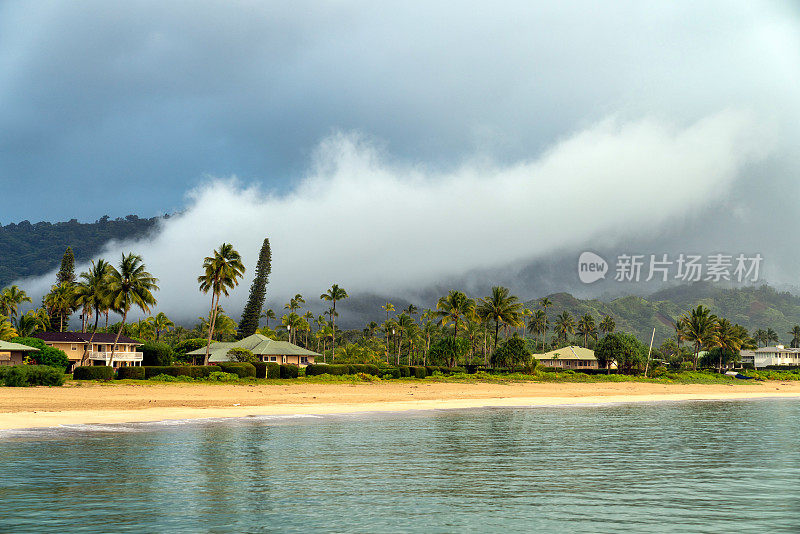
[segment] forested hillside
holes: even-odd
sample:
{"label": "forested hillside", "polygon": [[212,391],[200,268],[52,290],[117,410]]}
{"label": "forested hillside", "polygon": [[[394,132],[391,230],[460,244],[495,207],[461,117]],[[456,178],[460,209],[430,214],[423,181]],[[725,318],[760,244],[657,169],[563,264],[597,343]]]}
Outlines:
{"label": "forested hillside", "polygon": [[[548,296],[553,304],[547,311],[551,321],[560,313],[565,310],[577,318],[586,313],[592,314],[598,322],[605,315],[611,315],[615,320],[617,329],[633,333],[642,340],[649,341],[652,329],[656,327],[656,344],[674,334],[674,321],[676,317],[701,304],[711,309],[712,313],[726,318],[747,328],[751,333],[760,328],[773,328],[787,346],[791,337],[788,332],[795,325],[800,324],[800,298],[787,292],[779,292],[767,285],[732,289],[719,287],[706,282],[689,285],[677,286],[654,293],[647,297],[629,296],[619,298],[606,302],[594,299],[588,300],[578,299],[567,293],[557,293]],[[526,308],[538,309],[538,300],[526,302]]]}
{"label": "forested hillside", "polygon": [[48,222],[40,222],[33,224],[28,221],[0,226],[0,288],[18,278],[44,274],[58,267],[67,246],[71,246],[77,262],[87,260],[102,249],[103,245],[110,241],[144,236],[154,228],[158,218],[142,219],[135,215],[129,215],[124,218],[111,219],[106,216],[92,223],[81,223],[74,219],[67,222],[52,223]]}

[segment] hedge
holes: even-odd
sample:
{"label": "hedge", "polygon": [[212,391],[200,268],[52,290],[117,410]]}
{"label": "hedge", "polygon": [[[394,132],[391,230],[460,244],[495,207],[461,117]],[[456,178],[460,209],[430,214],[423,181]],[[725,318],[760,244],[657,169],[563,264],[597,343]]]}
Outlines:
{"label": "hedge", "polygon": [[401,373],[399,368],[381,368],[379,377],[384,378],[401,378]]}
{"label": "hedge", "polygon": [[258,361],[253,362],[249,362],[256,368],[256,373],[255,377],[261,379],[266,378],[267,372],[267,363]]}
{"label": "hedge", "polygon": [[213,372],[217,372],[221,370],[216,366],[147,366],[141,367],[144,371],[146,380],[158,375],[163,374],[171,376],[188,376],[192,378],[206,378]]}
{"label": "hedge", "polygon": [[309,364],[305,369],[306,376],[314,376],[324,374],[337,375],[343,375],[350,374],[349,369],[349,365],[319,364]]}
{"label": "hedge", "polygon": [[409,377],[411,377],[411,372],[409,366],[400,366],[399,368],[400,372],[400,376],[404,378]]}
{"label": "hedge", "polygon": [[39,349],[39,352],[32,352],[28,353],[38,365],[59,368],[63,371],[69,366],[69,359],[64,351],[46,345],[44,341],[38,338],[24,337],[16,337],[11,340],[12,342],[25,345]]}
{"label": "hedge", "polygon": [[142,366],[170,366],[173,364],[174,354],[172,348],[165,344],[161,343],[147,342],[139,347],[138,350],[143,353]]}
{"label": "hedge", "polygon": [[117,379],[126,379],[145,380],[145,368],[140,366],[132,366],[130,367],[120,367],[117,371]]}
{"label": "hedge", "polygon": [[19,365],[17,366],[4,366],[0,367],[0,382],[6,386],[13,387],[38,386],[59,386],[63,384],[64,378],[64,374],[63,369],[41,365]]}
{"label": "hedge", "polygon": [[410,377],[419,378],[421,379],[427,377],[427,369],[423,366],[409,366]]}
{"label": "hedge", "polygon": [[240,378],[256,378],[256,368],[252,363],[238,362],[218,362],[217,367],[223,372],[235,374]]}
{"label": "hedge", "polygon": [[280,368],[280,364],[275,363],[271,362],[266,364],[266,378],[271,379],[277,379],[281,378]]}
{"label": "hedge", "polygon": [[77,380],[112,380],[114,377],[114,368],[109,366],[77,366],[73,372],[73,378]]}
{"label": "hedge", "polygon": [[297,365],[287,364],[281,364],[279,374],[281,379],[297,378],[299,374],[299,368]]}

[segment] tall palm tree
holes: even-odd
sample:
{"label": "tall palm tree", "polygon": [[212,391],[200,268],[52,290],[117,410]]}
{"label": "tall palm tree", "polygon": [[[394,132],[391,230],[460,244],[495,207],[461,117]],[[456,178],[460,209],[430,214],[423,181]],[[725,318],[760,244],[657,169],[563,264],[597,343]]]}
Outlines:
{"label": "tall palm tree", "polygon": [[51,291],[44,297],[44,303],[50,313],[54,316],[59,316],[59,331],[63,333],[64,327],[64,320],[74,308],[75,304],[75,291],[74,284],[67,282],[62,282],[59,284],[52,286]]}
{"label": "tall palm tree", "polygon": [[17,332],[10,320],[4,315],[0,315],[0,341],[7,341],[13,338],[17,337]]}
{"label": "tall palm tree", "polygon": [[158,342],[160,338],[162,332],[166,333],[175,326],[174,322],[167,317],[163,312],[159,312],[156,316],[149,318],[150,324],[154,331],[155,335],[155,341]]}
{"label": "tall palm tree", "polygon": [[681,319],[683,337],[694,344],[694,353],[693,370],[696,370],[700,351],[704,348],[709,348],[715,346],[717,342],[717,317],[711,313],[709,309],[700,305],[688,314],[684,314]]}
{"label": "tall palm tree", "polygon": [[333,331],[332,344],[333,353],[335,358],[336,342],[336,330],[335,326],[336,306],[336,302],[349,297],[345,289],[340,287],[338,284],[332,284],[331,288],[324,293],[320,295],[320,299],[332,302],[332,307],[331,318],[332,316],[331,326]]}
{"label": "tall palm tree", "polygon": [[405,310],[404,310],[413,320],[413,317],[419,313],[419,311],[418,307],[413,304],[409,304]]}
{"label": "tall palm tree", "polygon": [[742,338],[743,330],[739,325],[735,325],[731,323],[726,319],[723,318],[718,320],[716,327],[716,345],[721,348],[719,359],[718,371],[722,373],[722,364],[723,350],[732,353],[738,353],[746,339]]}
{"label": "tall palm tree", "polygon": [[456,340],[459,322],[461,317],[471,315],[475,309],[475,301],[467,297],[465,293],[455,290],[451,290],[448,295],[439,299],[436,308],[436,316],[440,318],[443,325],[451,321],[454,323],[453,336],[454,345]]}
{"label": "tall palm tree", "polygon": [[771,342],[778,343],[779,341],[779,337],[776,331],[771,328],[767,328],[766,335],[767,343]]}
{"label": "tall palm tree", "polygon": [[219,248],[213,251],[213,255],[205,258],[203,264],[204,274],[198,277],[200,291],[206,294],[211,290],[212,294],[211,315],[204,364],[207,365],[210,351],[210,346],[216,320],[217,310],[221,296],[228,296],[230,290],[237,286],[245,271],[240,254],[228,243],[222,243]]}
{"label": "tall palm tree", "polygon": [[615,330],[616,326],[614,318],[610,315],[605,315],[598,325],[600,331],[605,334],[609,334]]}
{"label": "tall palm tree", "polygon": [[284,309],[289,309],[292,313],[303,307],[301,305],[305,303],[305,301],[301,294],[298,293],[293,297],[290,300],[284,307]]}
{"label": "tall palm tree", "polygon": [[796,325],[787,333],[793,337],[790,343],[790,347],[795,348],[800,348],[800,325]]}
{"label": "tall palm tree", "polygon": [[553,305],[552,301],[547,297],[544,297],[539,300],[539,306],[543,309],[545,313],[547,312],[547,308]]}
{"label": "tall palm tree", "polygon": [[588,337],[597,338],[597,331],[595,325],[595,321],[592,315],[586,312],[577,323],[577,329],[580,335],[582,335],[584,339],[584,347],[588,348]]}
{"label": "tall palm tree", "polygon": [[757,329],[754,334],[754,339],[756,342],[757,346],[762,343],[763,343],[765,347],[768,343],[767,332],[762,329]]}
{"label": "tall palm tree", "polygon": [[274,310],[270,309],[272,308],[264,310],[260,317],[262,317],[266,318],[266,328],[269,328],[269,320],[272,319],[276,319],[276,315],[274,311]]}
{"label": "tall palm tree", "polygon": [[492,287],[491,295],[481,299],[476,311],[477,315],[481,318],[487,320],[491,320],[495,322],[495,332],[494,349],[496,352],[499,333],[499,328],[501,323],[513,326],[519,326],[523,305],[518,300],[516,296],[511,295],[508,288],[500,286]]}
{"label": "tall palm tree", "polygon": [[542,310],[536,310],[528,327],[531,332],[539,336],[542,351],[544,347],[544,337],[548,328],[549,321],[546,313]]}
{"label": "tall palm tree", "polygon": [[402,348],[403,336],[405,334],[410,338],[413,333],[413,329],[416,325],[413,319],[407,313],[403,312],[397,318],[397,326],[396,326],[398,338],[398,342],[396,364],[400,365],[400,353]]}
{"label": "tall palm tree", "polygon": [[16,324],[19,311],[19,306],[23,303],[32,303],[31,299],[24,290],[22,290],[15,284],[4,289],[0,294],[0,313],[9,317],[13,324]]}
{"label": "tall palm tree", "polygon": [[92,309],[95,320],[87,349],[80,364],[83,365],[85,359],[88,355],[87,352],[92,350],[93,339],[97,329],[99,320],[101,313],[107,311],[109,307],[107,292],[108,277],[110,265],[104,259],[99,259],[96,261],[93,260],[89,270],[80,274],[79,281],[76,288],[77,299],[80,305],[87,309]]}
{"label": "tall palm tree", "polygon": [[574,333],[575,325],[574,319],[569,312],[565,310],[555,318],[554,329],[558,338],[563,340],[566,344],[569,335]]}
{"label": "tall palm tree", "polygon": [[141,256],[131,253],[125,255],[123,252],[119,268],[110,265],[108,269],[108,279],[105,290],[110,309],[122,315],[122,322],[112,347],[110,362],[112,362],[120,336],[124,328],[128,313],[135,306],[145,313],[149,313],[150,309],[157,302],[152,293],[158,290],[157,279],[147,272]]}
{"label": "tall palm tree", "polygon": [[[389,321],[389,316],[390,312],[394,311],[395,309],[394,305],[388,301],[381,307],[386,313],[386,323],[390,322]],[[386,341],[386,347],[385,356],[388,364],[389,358],[389,330],[384,328],[386,335],[385,339]]]}

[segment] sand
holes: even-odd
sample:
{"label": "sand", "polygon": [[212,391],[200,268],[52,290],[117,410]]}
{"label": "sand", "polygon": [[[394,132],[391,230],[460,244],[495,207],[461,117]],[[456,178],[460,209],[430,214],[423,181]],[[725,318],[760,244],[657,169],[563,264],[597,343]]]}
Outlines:
{"label": "sand", "polygon": [[399,381],[372,383],[344,384],[313,384],[300,382],[277,385],[169,384],[109,384],[95,383],[73,384],[64,387],[0,388],[0,429],[39,428],[70,424],[100,424],[187,419],[242,417],[260,415],[319,414],[515,406],[542,406],[700,400],[722,400],[800,397],[800,382],[738,382],[730,384],[688,385],[644,383],[456,383]]}

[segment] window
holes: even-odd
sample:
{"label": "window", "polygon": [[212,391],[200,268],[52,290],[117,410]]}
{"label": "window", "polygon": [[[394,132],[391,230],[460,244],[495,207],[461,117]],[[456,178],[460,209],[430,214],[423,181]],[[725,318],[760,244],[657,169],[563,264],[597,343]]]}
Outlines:
{"label": "window", "polygon": [[71,344],[71,351],[76,351],[78,350],[77,345],[73,344],[72,346]]}
{"label": "window", "polygon": [[301,363],[308,363],[308,358],[306,357],[301,357]]}
{"label": "window", "polygon": [[277,357],[275,356],[270,356],[269,359],[270,362],[277,362]]}

